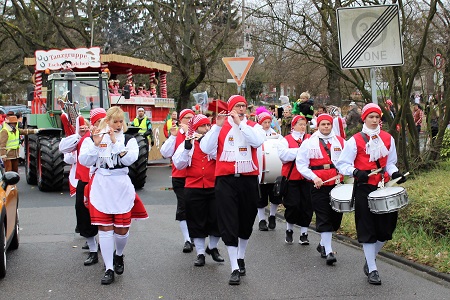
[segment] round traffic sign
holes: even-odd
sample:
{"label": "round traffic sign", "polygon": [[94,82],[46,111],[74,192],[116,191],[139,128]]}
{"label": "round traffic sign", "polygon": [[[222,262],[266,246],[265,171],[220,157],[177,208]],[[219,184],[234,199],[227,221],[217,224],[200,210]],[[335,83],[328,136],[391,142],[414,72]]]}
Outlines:
{"label": "round traffic sign", "polygon": [[435,68],[439,70],[440,69],[444,66],[444,59],[441,54],[440,55],[439,53],[435,55],[433,62]]}

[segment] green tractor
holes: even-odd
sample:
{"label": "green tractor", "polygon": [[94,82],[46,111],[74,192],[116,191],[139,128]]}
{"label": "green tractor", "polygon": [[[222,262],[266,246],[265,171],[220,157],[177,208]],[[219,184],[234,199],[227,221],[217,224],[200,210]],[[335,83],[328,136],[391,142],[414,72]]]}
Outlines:
{"label": "green tractor", "polygon": [[[40,113],[33,113],[24,115],[23,123],[25,128],[38,128],[40,133],[25,136],[24,148],[25,152],[25,166],[26,180],[28,184],[37,185],[40,191],[53,191],[62,190],[64,184],[66,165],[63,154],[59,150],[60,139],[65,135],[61,119],[61,115],[64,110],[69,116],[69,120],[73,122],[78,115],[82,115],[85,119],[89,119],[89,113],[92,108],[102,107],[107,110],[110,106],[109,93],[107,86],[108,74],[95,72],[74,72],[70,71],[50,74],[46,80],[47,91],[46,100],[39,109]],[[137,140],[140,149],[139,158],[130,168],[129,175],[136,188],[141,188],[145,185],[147,160],[148,160],[147,141],[142,135],[138,134],[139,128],[130,127],[126,133],[134,136]],[[141,167],[145,161],[145,168]]]}

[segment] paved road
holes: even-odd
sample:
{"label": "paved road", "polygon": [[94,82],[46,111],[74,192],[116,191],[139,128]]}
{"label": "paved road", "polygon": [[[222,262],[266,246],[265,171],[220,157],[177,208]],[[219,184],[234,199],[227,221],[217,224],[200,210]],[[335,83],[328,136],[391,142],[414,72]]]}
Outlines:
{"label": "paved road", "polygon": [[[320,239],[316,232],[310,232],[311,246],[289,245],[284,244],[285,224],[279,219],[275,231],[261,232],[254,226],[255,231],[250,241],[246,258],[247,276],[243,277],[240,286],[229,286],[227,282],[231,271],[228,262],[223,264],[215,263],[208,256],[206,267],[194,267],[195,253],[182,254],[182,237],[177,223],[174,219],[175,199],[173,191],[164,189],[170,186],[170,168],[153,166],[148,169],[148,184],[139,192],[151,217],[147,220],[133,223],[129,243],[125,251],[125,273],[109,286],[100,286],[100,279],[103,273],[103,263],[88,267],[82,265],[87,253],[80,248],[85,241],[74,233],[75,221],[73,203],[67,192],[41,193],[34,187],[27,185],[24,180],[19,183],[20,195],[20,211],[21,243],[19,249],[8,253],[7,277],[0,282],[0,299],[219,299],[407,299],[449,299],[450,284],[385,258],[378,258],[378,264],[383,284],[379,286],[369,285],[362,271],[364,256],[359,248],[335,241],[334,246],[338,261],[336,266],[330,268],[314,249]],[[225,247],[221,241],[219,248],[224,257],[228,260]]]}

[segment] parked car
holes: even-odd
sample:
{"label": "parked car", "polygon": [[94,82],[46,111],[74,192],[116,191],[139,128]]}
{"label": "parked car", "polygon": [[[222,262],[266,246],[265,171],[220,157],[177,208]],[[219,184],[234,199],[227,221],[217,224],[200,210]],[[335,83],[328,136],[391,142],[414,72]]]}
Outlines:
{"label": "parked car", "polygon": [[2,248],[0,260],[0,279],[5,277],[6,273],[6,258],[7,250],[14,250],[18,248],[19,244],[19,227],[18,206],[19,200],[18,191],[16,185],[20,179],[19,174],[11,171],[7,172],[4,171],[3,163],[0,158],[0,170],[1,174],[0,189],[0,247]]}

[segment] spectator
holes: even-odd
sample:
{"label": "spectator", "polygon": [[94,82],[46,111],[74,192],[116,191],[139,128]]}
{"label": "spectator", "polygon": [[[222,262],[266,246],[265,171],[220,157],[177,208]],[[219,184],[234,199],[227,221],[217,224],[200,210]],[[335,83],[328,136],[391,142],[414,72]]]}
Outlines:
{"label": "spectator", "polygon": [[307,120],[309,122],[312,120],[314,113],[313,99],[310,99],[310,94],[307,92],[303,92],[300,96],[300,97],[294,105],[294,110],[291,112],[294,114],[302,114]]}
{"label": "spectator", "polygon": [[421,131],[421,127],[423,119],[423,111],[421,105],[416,103],[413,108],[414,114],[413,114],[415,125],[418,131],[418,133],[419,135]]}
{"label": "spectator", "polygon": [[347,126],[347,130],[349,131],[355,128],[360,124],[362,124],[361,119],[361,115],[359,111],[358,112],[358,107],[355,102],[351,102],[349,105],[350,108],[345,119],[346,121]]}
{"label": "spectator", "polygon": [[286,107],[285,105],[283,112],[283,116],[281,120],[281,135],[284,136],[285,136],[291,133],[291,129],[292,117],[291,108],[288,104]]}

